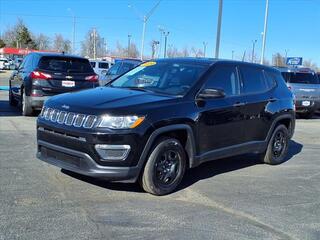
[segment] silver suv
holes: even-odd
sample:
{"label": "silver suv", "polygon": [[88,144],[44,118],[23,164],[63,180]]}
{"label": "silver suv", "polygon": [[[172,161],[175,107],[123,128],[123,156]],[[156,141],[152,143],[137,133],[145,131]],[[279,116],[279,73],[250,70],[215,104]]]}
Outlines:
{"label": "silver suv", "polygon": [[311,118],[315,112],[320,108],[320,86],[318,77],[316,73],[310,69],[306,68],[278,68],[281,72],[283,77],[285,80],[288,87],[293,93],[295,96],[295,100],[296,110],[297,114],[304,118]]}

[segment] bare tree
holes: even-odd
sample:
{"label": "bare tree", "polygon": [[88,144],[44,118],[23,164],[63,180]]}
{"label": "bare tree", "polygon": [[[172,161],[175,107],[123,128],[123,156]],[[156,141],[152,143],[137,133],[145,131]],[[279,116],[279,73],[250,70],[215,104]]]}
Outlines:
{"label": "bare tree", "polygon": [[135,43],[133,42],[130,43],[129,52],[128,54],[128,49],[127,47],[123,47],[119,41],[117,41],[115,49],[114,48],[111,52],[111,54],[116,56],[123,57],[137,58],[139,56],[139,52]]}
{"label": "bare tree", "polygon": [[53,50],[60,52],[64,52],[69,53],[71,52],[71,41],[67,39],[64,39],[62,35],[60,34],[56,34],[53,43]]}
{"label": "bare tree", "polygon": [[195,57],[203,57],[204,55],[204,53],[202,49],[197,49],[194,47],[192,47],[191,50],[192,56]]}
{"label": "bare tree", "polygon": [[51,44],[50,37],[47,36],[41,33],[40,34],[34,37],[33,36],[36,45],[39,50],[47,50],[51,49]]}
{"label": "bare tree", "polygon": [[81,52],[83,56],[88,56],[86,57],[93,58],[94,56],[94,52],[96,53],[96,57],[102,57],[106,55],[106,46],[105,39],[101,37],[99,33],[96,29],[92,28],[87,33],[85,37],[85,39],[81,44]]}
{"label": "bare tree", "polygon": [[279,53],[277,53],[273,55],[273,65],[278,67],[282,67],[286,66],[284,57]]}
{"label": "bare tree", "polygon": [[303,66],[310,68],[316,71],[319,71],[320,70],[315,62],[314,62],[310,59],[308,60],[304,60],[303,62]]}

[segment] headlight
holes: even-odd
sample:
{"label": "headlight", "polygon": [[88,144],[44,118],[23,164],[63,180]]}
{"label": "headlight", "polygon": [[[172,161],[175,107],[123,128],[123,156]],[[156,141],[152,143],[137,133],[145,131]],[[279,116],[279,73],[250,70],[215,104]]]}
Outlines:
{"label": "headlight", "polygon": [[114,129],[125,129],[134,128],[138,126],[143,122],[145,118],[144,117],[132,116],[115,116],[105,115],[103,116],[102,116],[101,120],[98,126],[99,127],[104,127]]}

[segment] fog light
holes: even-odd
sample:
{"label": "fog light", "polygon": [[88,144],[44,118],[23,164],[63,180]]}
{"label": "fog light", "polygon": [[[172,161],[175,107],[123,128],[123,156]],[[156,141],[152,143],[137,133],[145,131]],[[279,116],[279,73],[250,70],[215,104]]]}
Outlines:
{"label": "fog light", "polygon": [[110,160],[108,161],[117,160],[125,160],[127,157],[129,153],[131,148],[130,145],[110,145],[102,144],[98,144],[94,146],[97,152],[103,160]]}

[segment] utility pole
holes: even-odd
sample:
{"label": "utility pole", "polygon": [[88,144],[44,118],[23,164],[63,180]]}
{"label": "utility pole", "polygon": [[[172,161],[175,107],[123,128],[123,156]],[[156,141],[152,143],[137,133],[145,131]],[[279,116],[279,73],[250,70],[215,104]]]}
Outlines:
{"label": "utility pole", "polygon": [[219,58],[220,39],[221,31],[222,16],[223,0],[219,0],[219,10],[218,17],[217,28],[216,43],[215,54],[215,58]]}
{"label": "utility pole", "polygon": [[167,50],[167,38],[169,34],[169,30],[168,32],[163,32],[165,38],[164,53],[164,58],[166,58]]}
{"label": "utility pole", "polygon": [[[142,17],[143,24],[142,33],[141,46],[140,59],[143,60],[144,45],[145,39],[146,26],[147,22],[158,6],[162,0],[159,0],[147,14]],[[127,6],[130,8],[133,6],[129,5]],[[134,9],[135,11],[137,10],[135,9]]]}
{"label": "utility pole", "polygon": [[288,55],[289,49],[285,49],[285,62],[286,60]]}
{"label": "utility pole", "polygon": [[234,50],[232,50],[232,61],[234,58]]}
{"label": "utility pole", "polygon": [[208,43],[209,42],[203,42],[203,48],[204,46],[203,53],[204,57],[206,57],[206,50]]}
{"label": "utility pole", "polygon": [[162,47],[163,42],[163,38],[164,28],[163,29],[160,25],[158,28],[160,32],[160,38],[159,45],[158,58],[160,58]]}
{"label": "utility pole", "polygon": [[255,60],[255,55],[254,57],[255,51],[255,46],[257,42],[257,40],[252,40],[253,47],[252,50],[252,64]]}
{"label": "utility pole", "polygon": [[265,49],[266,41],[267,28],[268,18],[269,1],[270,0],[266,0],[265,14],[264,25],[263,37],[262,48],[260,63],[263,64],[264,62]]}
{"label": "utility pole", "polygon": [[131,40],[132,35],[128,34],[128,50],[127,48],[128,54],[128,58],[130,56],[130,52]]}
{"label": "utility pole", "polygon": [[93,40],[93,58],[96,59],[96,34],[97,36],[96,32],[96,28],[93,28],[92,36]]}

